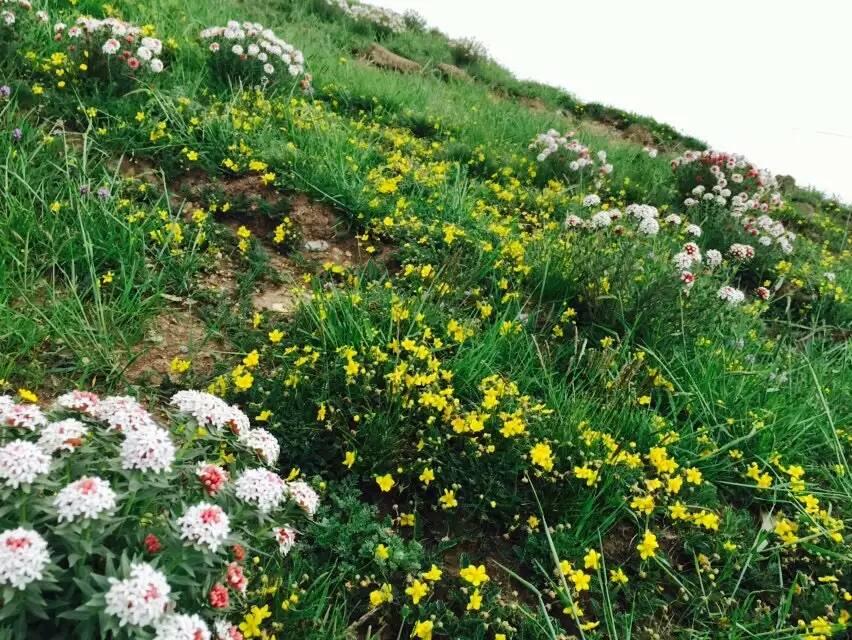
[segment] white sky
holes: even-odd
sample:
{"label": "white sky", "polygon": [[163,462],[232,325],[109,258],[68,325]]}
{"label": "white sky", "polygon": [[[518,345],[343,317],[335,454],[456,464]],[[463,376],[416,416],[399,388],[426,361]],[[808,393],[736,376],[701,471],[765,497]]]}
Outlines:
{"label": "white sky", "polygon": [[450,37],[472,36],[485,44],[492,57],[519,77],[562,87],[584,101],[595,101],[653,117],[705,141],[715,149],[739,153],[776,173],[793,175],[799,185],[810,185],[852,203],[852,3],[848,0],[715,0],[711,4],[679,0],[524,0],[366,0],[399,11],[413,9]]}

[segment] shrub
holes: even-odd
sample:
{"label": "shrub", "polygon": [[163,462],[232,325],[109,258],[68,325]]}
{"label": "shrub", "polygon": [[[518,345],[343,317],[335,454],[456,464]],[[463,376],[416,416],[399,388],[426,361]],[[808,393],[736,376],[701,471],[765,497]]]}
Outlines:
{"label": "shrub", "polygon": [[[226,620],[245,607],[254,568],[241,564],[247,550],[265,560],[267,573],[282,574],[284,558],[294,545],[298,531],[318,507],[318,496],[304,480],[285,480],[266,467],[277,463],[279,448],[276,439],[263,429],[252,428],[243,411],[203,392],[183,391],[173,395],[170,406],[158,408],[157,419],[131,397],[99,397],[92,393],[75,391],[62,395],[48,411],[34,404],[17,404],[8,396],[0,397],[0,422],[4,427],[0,449],[0,479],[4,508],[0,520],[0,584],[4,585],[4,615],[16,630],[50,638],[74,624],[76,637],[134,637],[152,628],[156,638],[211,638],[209,628],[227,631],[233,626]],[[171,424],[170,429],[160,425],[160,417]]]}

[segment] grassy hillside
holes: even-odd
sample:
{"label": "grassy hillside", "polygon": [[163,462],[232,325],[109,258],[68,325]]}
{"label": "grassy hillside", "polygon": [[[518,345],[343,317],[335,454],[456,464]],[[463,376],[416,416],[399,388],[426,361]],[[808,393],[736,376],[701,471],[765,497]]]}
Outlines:
{"label": "grassy hillside", "polygon": [[0,0],[0,393],[0,638],[393,638],[499,640],[574,638],[845,638],[851,600],[852,412],[850,209],[644,116],[578,100],[561,90],[516,79],[473,41],[452,42],[414,15],[398,16],[335,0],[93,2]]}

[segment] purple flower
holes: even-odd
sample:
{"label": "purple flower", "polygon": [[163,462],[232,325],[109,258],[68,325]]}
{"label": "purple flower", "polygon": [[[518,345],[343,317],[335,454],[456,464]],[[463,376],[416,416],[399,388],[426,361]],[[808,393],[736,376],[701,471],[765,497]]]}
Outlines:
{"label": "purple flower", "polygon": [[88,185],[81,185],[79,189],[80,195],[83,196],[88,195],[90,191],[90,189]]}
{"label": "purple flower", "polygon": [[100,198],[104,200],[109,198],[110,196],[110,191],[108,187],[104,186],[102,186],[97,190],[97,194]]}
{"label": "purple flower", "polygon": [[1,86],[0,87],[0,98],[7,99],[11,96],[11,88],[7,85],[3,85]]}
{"label": "purple flower", "polygon": [[11,136],[12,136],[12,141],[17,142],[21,140],[23,135],[22,130],[19,128],[15,128],[12,132]]}

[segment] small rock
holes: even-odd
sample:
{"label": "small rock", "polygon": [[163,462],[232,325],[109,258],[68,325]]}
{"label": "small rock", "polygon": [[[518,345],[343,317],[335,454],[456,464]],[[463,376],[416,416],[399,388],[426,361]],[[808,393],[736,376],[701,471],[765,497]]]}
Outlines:
{"label": "small rock", "polygon": [[330,246],[328,242],[324,240],[310,240],[305,242],[304,246],[305,250],[313,252],[319,252],[328,250]]}

